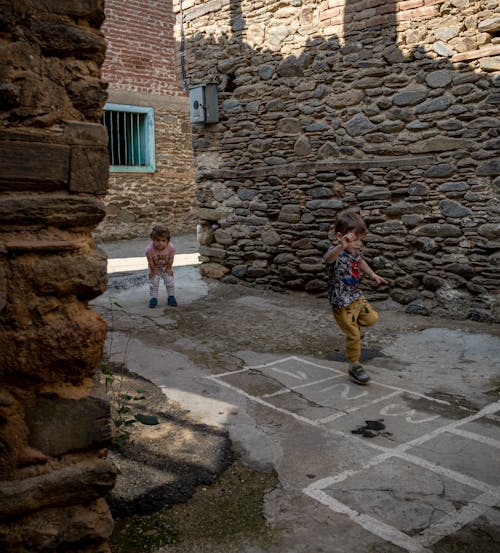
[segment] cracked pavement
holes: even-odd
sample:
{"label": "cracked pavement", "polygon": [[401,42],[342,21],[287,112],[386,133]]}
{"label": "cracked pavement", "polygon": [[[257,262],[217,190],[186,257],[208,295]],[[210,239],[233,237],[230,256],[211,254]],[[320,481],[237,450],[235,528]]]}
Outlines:
{"label": "cracked pavement", "polygon": [[[333,322],[326,299],[298,292],[281,293],[201,279],[196,263],[196,242],[192,235],[173,239],[183,263],[174,267],[179,307],[168,308],[164,297],[156,310],[147,308],[148,293],[141,258],[146,242],[134,241],[103,245],[116,272],[110,274],[110,289],[91,304],[110,322],[108,345],[112,358],[149,380],[199,420],[228,430],[234,445],[246,463],[259,470],[275,470],[280,484],[264,498],[263,512],[268,524],[279,531],[279,543],[261,549],[259,544],[247,545],[240,553],[403,553],[500,552],[500,337],[498,326],[468,321],[443,320],[404,314],[402,307],[389,303],[374,304],[381,316],[378,325],[368,329],[362,345],[372,382],[364,388],[349,382],[342,359],[343,339]],[[382,419],[386,430],[370,438],[351,433],[359,426]]]}

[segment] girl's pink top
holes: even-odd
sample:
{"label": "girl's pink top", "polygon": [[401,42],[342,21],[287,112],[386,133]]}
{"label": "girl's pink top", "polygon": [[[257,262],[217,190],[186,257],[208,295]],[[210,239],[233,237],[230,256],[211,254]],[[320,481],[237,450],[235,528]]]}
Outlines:
{"label": "girl's pink top", "polygon": [[163,250],[157,250],[152,242],[147,248],[145,254],[151,267],[153,267],[160,272],[164,272],[167,267],[172,267],[173,260],[176,252],[174,245],[170,242],[166,246]]}

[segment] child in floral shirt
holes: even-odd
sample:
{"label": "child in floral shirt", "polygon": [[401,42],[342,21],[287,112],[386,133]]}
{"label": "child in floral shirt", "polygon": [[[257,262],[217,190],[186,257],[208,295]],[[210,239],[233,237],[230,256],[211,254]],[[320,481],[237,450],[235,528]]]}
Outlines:
{"label": "child in floral shirt", "polygon": [[361,251],[363,239],[367,232],[366,224],[359,214],[353,211],[344,211],[338,215],[335,226],[335,235],[338,241],[338,245],[332,245],[324,255],[324,261],[327,265],[329,277],[329,301],[332,307],[333,315],[337,324],[346,336],[346,357],[349,363],[348,372],[353,381],[359,384],[367,384],[370,378],[359,361],[361,350],[361,341],[360,326],[372,326],[378,321],[378,315],[363,295],[359,285],[361,273],[366,273],[377,285],[389,283],[372,270],[364,259]]}

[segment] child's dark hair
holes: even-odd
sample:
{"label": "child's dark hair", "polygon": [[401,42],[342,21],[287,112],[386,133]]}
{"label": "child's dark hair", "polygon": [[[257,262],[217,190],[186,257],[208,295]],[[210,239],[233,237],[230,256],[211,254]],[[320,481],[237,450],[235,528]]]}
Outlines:
{"label": "child's dark hair", "polygon": [[366,235],[367,231],[366,223],[359,214],[353,211],[342,211],[337,217],[335,225],[335,233],[340,233],[344,235],[349,232],[353,232],[358,236],[362,236]]}
{"label": "child's dark hair", "polygon": [[151,239],[160,238],[164,238],[168,240],[169,241],[171,236],[168,228],[164,226],[154,226],[151,232],[150,237]]}

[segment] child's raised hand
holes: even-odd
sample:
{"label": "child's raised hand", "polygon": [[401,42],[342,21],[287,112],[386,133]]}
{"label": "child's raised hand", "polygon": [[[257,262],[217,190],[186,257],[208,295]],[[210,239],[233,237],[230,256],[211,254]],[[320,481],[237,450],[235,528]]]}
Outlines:
{"label": "child's raised hand", "polygon": [[351,242],[355,240],[356,240],[356,235],[352,232],[348,232],[340,238],[340,242],[341,242],[343,248],[344,248]]}
{"label": "child's raised hand", "polygon": [[371,278],[377,285],[384,284],[388,285],[389,283],[388,281],[379,275],[375,273],[374,272],[371,276]]}

